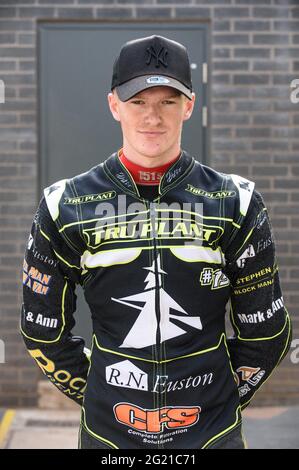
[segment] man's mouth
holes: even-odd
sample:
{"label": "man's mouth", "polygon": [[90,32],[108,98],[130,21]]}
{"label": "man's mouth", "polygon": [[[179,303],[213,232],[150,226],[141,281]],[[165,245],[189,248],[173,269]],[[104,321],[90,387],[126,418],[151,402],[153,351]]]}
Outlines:
{"label": "man's mouth", "polygon": [[141,133],[145,135],[153,136],[157,136],[165,134],[165,131],[161,132],[162,131],[139,131],[139,133]]}

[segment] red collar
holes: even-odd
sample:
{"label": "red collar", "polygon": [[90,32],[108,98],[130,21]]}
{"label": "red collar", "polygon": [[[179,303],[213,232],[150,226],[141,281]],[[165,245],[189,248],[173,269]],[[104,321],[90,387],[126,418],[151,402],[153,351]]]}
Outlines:
{"label": "red collar", "polygon": [[153,185],[159,185],[161,179],[163,175],[170,167],[179,157],[178,157],[164,165],[152,168],[143,167],[132,162],[120,151],[119,153],[119,157],[121,161],[130,173],[132,176],[136,184],[148,186]]}

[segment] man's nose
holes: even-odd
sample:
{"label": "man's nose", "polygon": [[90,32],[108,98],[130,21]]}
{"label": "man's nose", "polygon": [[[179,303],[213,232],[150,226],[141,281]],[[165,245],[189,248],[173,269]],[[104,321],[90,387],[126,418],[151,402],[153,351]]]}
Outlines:
{"label": "man's nose", "polygon": [[149,107],[148,105],[147,111],[145,116],[145,120],[147,123],[154,124],[160,124],[162,120],[161,113],[159,106],[155,105],[150,105]]}

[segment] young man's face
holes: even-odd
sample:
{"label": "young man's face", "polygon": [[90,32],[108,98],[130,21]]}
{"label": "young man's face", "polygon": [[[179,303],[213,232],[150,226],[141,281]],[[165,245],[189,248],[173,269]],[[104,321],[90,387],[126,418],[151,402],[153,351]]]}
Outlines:
{"label": "young man's face", "polygon": [[[130,149],[137,155],[141,155],[148,158],[152,158],[170,155],[180,149],[181,134],[183,122],[190,118],[194,106],[195,94],[190,100],[178,91],[172,88],[164,86],[158,86],[142,91],[133,97],[125,102],[120,101],[115,90],[108,95],[109,106],[114,118],[120,122],[123,134],[124,148]],[[178,155],[174,154],[174,158]]]}

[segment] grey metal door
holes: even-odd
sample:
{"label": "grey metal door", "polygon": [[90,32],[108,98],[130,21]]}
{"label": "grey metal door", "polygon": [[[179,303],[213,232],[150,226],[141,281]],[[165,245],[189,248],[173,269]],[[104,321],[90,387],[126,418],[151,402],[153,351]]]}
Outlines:
{"label": "grey metal door", "polygon": [[[101,162],[120,147],[122,142],[119,124],[112,118],[107,102],[107,94],[110,90],[111,73],[114,59],[121,46],[125,41],[154,34],[160,34],[183,43],[189,51],[194,89],[197,96],[197,101],[192,118],[184,124],[182,146],[203,163],[207,163],[208,153],[207,116],[207,74],[208,48],[208,27],[207,23],[189,22],[150,23],[137,22],[111,23],[107,22],[40,22],[38,26],[38,70],[39,92],[39,156],[39,190],[60,179],[70,177],[82,172]],[[91,328],[90,315],[79,288],[78,297],[75,333],[83,335],[89,345],[91,337]]]}

